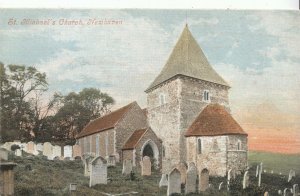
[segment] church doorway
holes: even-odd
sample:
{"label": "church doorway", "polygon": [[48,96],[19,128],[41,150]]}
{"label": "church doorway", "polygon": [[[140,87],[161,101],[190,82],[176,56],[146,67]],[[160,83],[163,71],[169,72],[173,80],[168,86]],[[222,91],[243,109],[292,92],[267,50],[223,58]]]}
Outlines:
{"label": "church doorway", "polygon": [[143,153],[143,157],[146,156],[150,157],[150,159],[154,159],[153,158],[154,155],[153,150],[150,144],[147,144],[144,148]]}
{"label": "church doorway", "polygon": [[149,157],[154,167],[157,168],[159,164],[159,151],[157,145],[151,140],[147,140],[149,141],[146,141],[143,145],[141,149],[141,160],[142,158],[142,157],[147,156]]}

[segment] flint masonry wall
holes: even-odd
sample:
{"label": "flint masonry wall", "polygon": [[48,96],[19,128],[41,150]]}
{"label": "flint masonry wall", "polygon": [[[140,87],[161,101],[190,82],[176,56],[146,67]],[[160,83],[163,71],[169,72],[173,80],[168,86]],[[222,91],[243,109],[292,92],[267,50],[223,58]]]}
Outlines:
{"label": "flint masonry wall", "polygon": [[[240,174],[241,172],[242,171],[246,169],[248,162],[248,153],[247,136],[243,135],[229,135],[228,138],[227,142],[228,144],[227,159],[228,161],[227,166],[227,170],[232,169],[235,173]],[[240,149],[238,149],[238,143],[241,142]]]}

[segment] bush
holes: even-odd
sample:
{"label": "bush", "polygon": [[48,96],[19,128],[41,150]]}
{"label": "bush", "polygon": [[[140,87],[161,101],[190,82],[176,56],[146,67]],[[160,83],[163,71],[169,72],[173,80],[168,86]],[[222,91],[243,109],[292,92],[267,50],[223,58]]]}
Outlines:
{"label": "bush", "polygon": [[11,150],[14,151],[17,149],[20,149],[20,146],[16,144],[14,144],[11,146]]}

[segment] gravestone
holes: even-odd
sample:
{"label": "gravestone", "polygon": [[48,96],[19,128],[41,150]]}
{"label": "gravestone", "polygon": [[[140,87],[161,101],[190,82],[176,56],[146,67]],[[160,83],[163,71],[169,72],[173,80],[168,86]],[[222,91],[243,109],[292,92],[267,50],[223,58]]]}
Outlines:
{"label": "gravestone", "polygon": [[22,150],[18,149],[15,150],[15,155],[18,156],[22,156]]}
{"label": "gravestone", "polygon": [[108,166],[115,166],[116,164],[116,157],[114,155],[110,155],[108,158],[107,162]]}
{"label": "gravestone", "polygon": [[123,165],[122,174],[127,175],[129,175],[131,173],[132,169],[132,160],[127,159],[123,161]]}
{"label": "gravestone", "polygon": [[43,154],[45,157],[46,155],[48,159],[51,160],[54,158],[52,156],[53,152],[53,145],[52,147],[51,143],[47,142],[45,142],[43,146]]}
{"label": "gravestone", "polygon": [[256,177],[258,177],[259,171],[259,165],[257,165],[256,170]]}
{"label": "gravestone", "polygon": [[223,188],[223,183],[222,181],[219,185],[218,189],[220,192]]}
{"label": "gravestone", "polygon": [[70,158],[74,157],[72,155],[72,150],[73,152],[72,146],[68,145],[67,145],[65,146],[64,147],[64,158],[68,158],[66,157]]}
{"label": "gravestone", "polygon": [[36,146],[37,151],[43,152],[43,144],[42,143],[38,143]]}
{"label": "gravestone", "polygon": [[82,156],[81,152],[81,148],[79,144],[78,146],[77,144],[72,147],[73,153],[72,151],[73,158],[77,157],[81,157]]}
{"label": "gravestone", "polygon": [[278,190],[278,195],[282,195],[282,190]]}
{"label": "gravestone", "polygon": [[190,164],[188,170],[187,169],[186,180],[185,192],[186,194],[191,193],[196,193],[197,179],[197,170],[195,166],[193,165],[195,164]]}
{"label": "gravestone", "polygon": [[199,190],[201,191],[205,191],[208,187],[209,189],[209,171],[207,169],[203,169],[200,174],[199,179]]}
{"label": "gravestone", "polygon": [[93,156],[86,154],[85,153],[82,157],[84,158],[82,160],[84,164],[84,176],[90,176],[90,168],[91,164],[90,166],[91,161],[95,158]]}
{"label": "gravestone", "polygon": [[167,174],[162,174],[162,176],[159,183],[159,187],[169,186],[168,185],[168,183]]}
{"label": "gravestone", "polygon": [[8,160],[8,151],[6,149],[2,148],[0,150],[0,160]]}
{"label": "gravestone", "polygon": [[141,163],[140,161],[141,167],[141,175],[144,176],[150,176],[151,174],[151,162],[149,157],[148,156],[144,156],[142,159]]}
{"label": "gravestone", "polygon": [[229,169],[227,173],[227,190],[229,190],[230,184],[230,182],[232,178],[232,173],[233,173],[232,169]]}
{"label": "gravestone", "polygon": [[186,164],[182,163],[179,163],[176,168],[177,168],[181,175],[181,184],[185,184],[186,182],[187,168]]}
{"label": "gravestone", "polygon": [[290,189],[289,188],[285,188],[283,192],[283,196],[288,196],[290,192]]}
{"label": "gravestone", "polygon": [[261,161],[258,174],[258,179],[259,177],[258,182],[258,187],[262,186],[261,185],[261,177],[263,169],[263,164]]}
{"label": "gravestone", "polygon": [[181,193],[181,174],[177,168],[175,168],[169,173],[168,186],[167,191],[167,195],[169,196],[176,193]]}
{"label": "gravestone", "polygon": [[58,157],[58,161],[62,156],[61,150],[61,146],[56,145],[54,146],[53,147],[53,152],[52,157],[56,159],[56,161]]}
{"label": "gravestone", "polygon": [[97,184],[107,184],[107,162],[103,157],[99,156],[95,158],[91,161],[91,167],[90,178],[89,187],[91,187]]}
{"label": "gravestone", "polygon": [[271,170],[271,174],[275,173],[273,172],[275,171]]}
{"label": "gravestone", "polygon": [[293,187],[293,196],[298,196],[299,194],[299,188],[298,184],[294,184]]}
{"label": "gravestone", "polygon": [[35,149],[35,145],[34,142],[31,141],[27,143],[27,153],[34,154]]}
{"label": "gravestone", "polygon": [[249,175],[247,170],[244,174],[243,179],[243,189],[247,188],[249,185]]}
{"label": "gravestone", "polygon": [[291,181],[294,176],[295,178],[295,171],[294,170],[290,170],[289,172],[288,181],[289,183]]}
{"label": "gravestone", "polygon": [[269,196],[269,194],[270,193],[266,192],[265,191],[264,196]]}

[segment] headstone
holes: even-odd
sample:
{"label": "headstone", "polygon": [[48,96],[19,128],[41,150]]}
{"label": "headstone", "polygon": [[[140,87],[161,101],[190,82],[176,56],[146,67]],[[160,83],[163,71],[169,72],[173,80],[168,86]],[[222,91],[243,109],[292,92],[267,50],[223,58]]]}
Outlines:
{"label": "headstone", "polygon": [[36,146],[37,151],[43,152],[43,144],[42,143],[38,143]]}
{"label": "headstone", "polygon": [[268,170],[264,170],[264,173],[268,172],[266,171]]}
{"label": "headstone", "polygon": [[8,151],[6,149],[2,148],[0,150],[0,160],[8,160]]}
{"label": "headstone", "polygon": [[186,194],[191,193],[196,193],[197,181],[196,183],[197,179],[197,167],[196,169],[195,164],[191,163],[189,166],[188,171],[187,169],[186,180],[185,192]]}
{"label": "headstone", "polygon": [[108,158],[107,162],[108,166],[115,166],[116,164],[116,157],[114,155],[110,155]]}
{"label": "headstone", "polygon": [[271,170],[271,174],[275,173],[273,172],[275,171]]}
{"label": "headstone", "polygon": [[222,181],[219,185],[218,189],[220,192],[223,188],[223,183]]}
{"label": "headstone", "polygon": [[298,184],[294,184],[293,187],[293,196],[298,196],[299,194],[299,188]]}
{"label": "headstone", "polygon": [[203,169],[200,174],[199,179],[199,190],[201,191],[205,191],[209,186],[209,171],[207,169]]}
{"label": "headstone", "polygon": [[17,164],[10,162],[4,162],[6,163],[0,162],[0,177],[1,181],[0,188],[0,195],[7,196],[11,196],[16,194],[14,194],[15,180],[14,173],[13,169]]}
{"label": "headstone", "polygon": [[167,195],[169,196],[176,193],[181,193],[181,174],[177,168],[175,168],[169,173],[168,186],[167,191]]}
{"label": "headstone", "polygon": [[186,182],[187,168],[186,164],[181,162],[181,163],[178,164],[176,168],[177,168],[181,175],[181,184],[185,184]]}
{"label": "headstone", "polygon": [[144,176],[150,176],[151,174],[151,162],[149,157],[148,156],[144,156],[142,159],[141,163],[140,161],[141,167],[141,175]]}
{"label": "headstone", "polygon": [[247,188],[249,185],[249,175],[247,170],[244,174],[243,179],[243,189]]}
{"label": "headstone", "polygon": [[259,165],[257,165],[256,170],[256,177],[258,177],[259,173]]}
{"label": "headstone", "polygon": [[35,145],[34,142],[31,141],[27,143],[27,153],[34,154],[35,149]]}
{"label": "headstone", "polygon": [[168,183],[167,174],[162,174],[162,176],[159,183],[159,187],[168,186]]}
{"label": "headstone", "polygon": [[20,149],[16,149],[15,151],[15,155],[18,156],[22,156],[22,151]]}
{"label": "headstone", "polygon": [[82,156],[81,152],[81,148],[80,145],[76,145],[78,144],[74,145],[72,148],[73,152],[72,155],[73,153],[73,158],[77,157],[81,157]]}
{"label": "headstone", "polygon": [[261,178],[263,167],[263,163],[261,162],[260,164],[258,176],[259,180],[258,178],[258,187],[262,186],[261,185]]}
{"label": "headstone", "polygon": [[289,183],[291,181],[294,176],[295,178],[295,171],[294,170],[290,170],[289,172],[288,181]]}
{"label": "headstone", "polygon": [[232,178],[232,169],[229,169],[227,173],[227,190],[229,190],[231,178]]}
{"label": "headstone", "polygon": [[269,196],[269,194],[270,193],[266,192],[265,191],[264,196]]}
{"label": "headstone", "polygon": [[55,157],[52,157],[53,151],[53,145],[52,147],[51,143],[47,142],[45,142],[43,146],[43,154],[45,157],[46,155],[48,159],[51,160]]}
{"label": "headstone", "polygon": [[127,175],[129,175],[132,170],[132,160],[127,159],[123,161],[123,165],[122,174]]}
{"label": "headstone", "polygon": [[60,159],[62,155],[61,150],[61,146],[56,145],[54,146],[53,147],[53,152],[52,157],[56,159],[56,161],[58,157],[58,161]]}
{"label": "headstone", "polygon": [[288,195],[290,191],[290,189],[289,188],[285,188],[283,192],[283,196],[288,196]]}
{"label": "headstone", "polygon": [[91,169],[90,178],[89,187],[91,187],[97,184],[107,184],[107,162],[103,157],[99,156],[95,158],[91,161]]}
{"label": "headstone", "polygon": [[86,154],[83,155],[84,171],[84,176],[90,176],[90,171],[91,163],[90,165],[91,161],[95,158],[93,156]]}
{"label": "headstone", "polygon": [[73,152],[72,146],[68,145],[64,146],[64,158],[68,158],[66,157],[72,158],[73,157],[72,154],[72,150]]}
{"label": "headstone", "polygon": [[278,195],[282,195],[282,190],[278,190]]}

